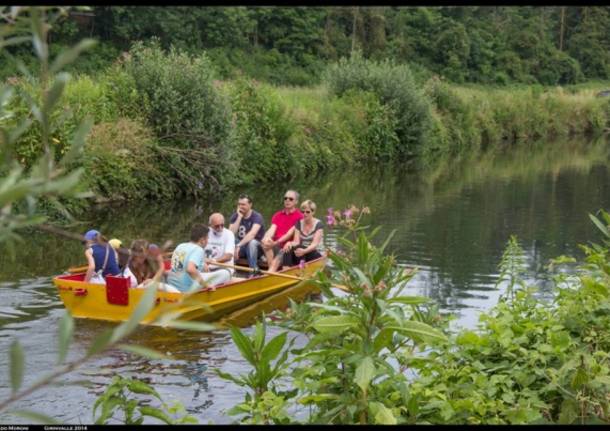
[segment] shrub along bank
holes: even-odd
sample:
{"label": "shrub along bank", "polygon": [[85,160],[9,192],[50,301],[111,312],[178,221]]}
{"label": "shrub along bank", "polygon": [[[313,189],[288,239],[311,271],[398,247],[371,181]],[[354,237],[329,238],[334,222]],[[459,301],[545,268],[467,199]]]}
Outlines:
{"label": "shrub along bank", "polygon": [[[325,73],[324,84],[316,87],[278,87],[240,77],[231,81],[218,81],[211,62],[205,54],[193,57],[174,49],[165,51],[154,41],[145,45],[138,43],[96,79],[81,74],[68,83],[62,102],[64,109],[54,120],[53,141],[59,155],[67,149],[68,139],[82,118],[92,116],[94,123],[85,151],[77,162],[86,168],[83,189],[89,189],[102,199],[157,199],[204,195],[255,182],[286,181],[343,167],[376,162],[389,162],[414,165],[431,164],[438,159],[467,152],[475,152],[521,140],[538,140],[580,134],[600,135],[610,128],[610,98],[596,98],[595,93],[604,83],[571,89],[535,87],[510,88],[458,87],[434,77],[414,73],[405,65],[367,60],[357,55],[330,66]],[[37,97],[34,84],[26,79],[11,79],[16,94],[7,102],[11,114],[0,120],[9,123],[27,112],[26,97]],[[20,162],[28,167],[40,152],[40,130],[33,126],[20,139],[16,147]]]}
{"label": "shrub along bank", "polygon": [[408,295],[408,282],[415,274],[396,265],[395,257],[384,252],[390,237],[379,248],[371,243],[379,229],[369,232],[359,224],[365,209],[355,208],[329,216],[329,226],[340,226],[336,233],[342,252],[328,254],[334,264],[327,274],[319,274],[316,283],[327,299],[323,302],[290,302],[290,308],[273,316],[277,336],[265,341],[266,320],[263,316],[248,337],[237,328],[231,328],[232,340],[251,367],[239,375],[216,369],[218,375],[244,388],[244,400],[228,411],[239,423],[256,424],[314,423],[319,424],[607,424],[610,420],[610,317],[608,301],[610,294],[610,215],[602,210],[599,217],[589,216],[604,235],[602,243],[581,247],[585,254],[585,262],[579,265],[574,258],[563,256],[552,261],[550,290],[544,295],[525,280],[527,272],[526,254],[514,236],[510,238],[499,265],[498,288],[503,288],[498,304],[480,315],[476,329],[451,329],[430,298]]}

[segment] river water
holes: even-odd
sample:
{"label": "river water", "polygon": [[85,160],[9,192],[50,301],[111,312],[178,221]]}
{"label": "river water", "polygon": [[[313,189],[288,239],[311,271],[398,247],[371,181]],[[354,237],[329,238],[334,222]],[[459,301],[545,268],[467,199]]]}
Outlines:
{"label": "river water", "polygon": [[[367,205],[371,210],[370,224],[382,226],[381,238],[396,230],[389,247],[402,265],[420,268],[405,293],[427,295],[439,302],[442,311],[455,315],[454,326],[476,327],[479,312],[493,307],[502,291],[495,287],[500,258],[511,233],[517,236],[526,254],[529,280],[544,291],[550,289],[546,267],[550,258],[562,255],[582,256],[577,244],[600,240],[587,215],[601,208],[610,209],[610,145],[604,140],[588,143],[575,142],[547,143],[491,153],[465,160],[451,160],[417,173],[407,173],[397,168],[354,169],[298,183],[236,190],[222,199],[206,202],[176,202],[106,206],[93,209],[72,229],[79,233],[94,227],[127,243],[139,236],[161,244],[169,238],[178,243],[186,239],[192,222],[206,222],[210,211],[218,210],[229,216],[241,191],[249,193],[266,220],[280,207],[284,189],[290,185],[318,204],[318,215],[322,220],[327,209]],[[215,367],[234,374],[249,370],[226,331],[204,333],[145,327],[128,341],[165,352],[172,360],[147,360],[117,350],[84,365],[54,386],[49,386],[18,402],[13,408],[39,411],[66,423],[92,423],[91,406],[114,375],[137,377],[154,385],[166,402],[180,401],[202,423],[231,423],[225,411],[243,399],[242,389],[217,377],[211,370]],[[0,350],[0,400],[9,395],[8,352],[10,343],[17,336],[26,351],[24,386],[34,382],[54,366],[57,355],[57,327],[64,310],[50,277],[64,271],[67,267],[84,263],[80,244],[44,233],[29,234],[16,248],[14,260],[4,248],[0,253]],[[75,337],[67,359],[82,357],[93,337],[113,324],[79,319],[76,323]],[[283,305],[283,297],[234,317],[234,323],[244,326],[249,333],[252,315]],[[5,413],[0,418],[0,423],[30,422]],[[335,232],[327,231],[326,242],[331,247],[335,241]],[[292,292],[299,299],[307,292]],[[89,388],[77,384],[88,379]],[[271,335],[278,331],[270,327]]]}

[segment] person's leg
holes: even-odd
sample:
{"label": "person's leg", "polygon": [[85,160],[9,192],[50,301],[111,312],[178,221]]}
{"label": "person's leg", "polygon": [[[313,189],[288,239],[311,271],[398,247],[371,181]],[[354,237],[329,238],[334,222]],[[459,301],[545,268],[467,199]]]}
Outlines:
{"label": "person's leg", "polygon": [[248,259],[248,264],[250,268],[257,269],[258,267],[258,263],[259,249],[261,246],[259,240],[253,239],[244,245],[247,261]]}
{"label": "person's leg", "polygon": [[274,248],[264,244],[262,244],[264,254],[269,268],[271,268],[272,263],[274,259]]}
{"label": "person's leg", "polygon": [[316,250],[313,251],[303,256],[303,257],[307,263],[311,261],[319,258],[323,256]]}
{"label": "person's leg", "polygon": [[295,265],[298,263],[298,259],[294,253],[294,250],[290,250],[289,252],[285,253],[284,252],[284,256],[282,260],[282,267],[290,267]]}
{"label": "person's leg", "polygon": [[280,267],[282,266],[284,258],[285,253],[283,251],[279,251],[276,256],[272,259],[272,262],[268,269],[269,272],[277,272]]}
{"label": "person's leg", "polygon": [[246,248],[245,246],[240,246],[238,256],[235,256],[235,259],[247,259],[247,255]]}
{"label": "person's leg", "polygon": [[232,274],[230,270],[222,268],[211,272],[202,272],[200,273],[205,282],[208,284],[208,287],[215,286],[228,282],[232,278]]}
{"label": "person's leg", "polygon": [[159,282],[158,285],[158,290],[163,291],[170,293],[180,293],[180,290],[169,284],[161,282]]}

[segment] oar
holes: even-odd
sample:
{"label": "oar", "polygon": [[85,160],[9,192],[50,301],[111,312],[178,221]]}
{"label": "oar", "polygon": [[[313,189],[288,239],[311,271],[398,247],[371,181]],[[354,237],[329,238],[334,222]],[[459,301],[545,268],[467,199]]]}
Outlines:
{"label": "oar", "polygon": [[[209,264],[223,267],[232,268],[242,271],[246,272],[255,273],[260,273],[271,276],[276,276],[295,280],[302,281],[308,281],[309,279],[288,274],[284,274],[279,272],[273,272],[262,270],[255,270],[251,268],[237,265],[233,265],[224,263],[215,262]],[[346,286],[333,284],[334,285],[331,286],[347,292],[350,290]]]}

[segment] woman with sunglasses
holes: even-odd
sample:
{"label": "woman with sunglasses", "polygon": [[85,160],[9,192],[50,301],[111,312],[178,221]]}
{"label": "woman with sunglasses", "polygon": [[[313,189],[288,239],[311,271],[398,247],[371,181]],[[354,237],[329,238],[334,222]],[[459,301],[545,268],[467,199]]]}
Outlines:
{"label": "woman with sunglasses", "polygon": [[293,240],[286,243],[283,249],[284,253],[284,257],[283,266],[292,266],[297,265],[302,259],[306,262],[322,257],[321,253],[323,242],[323,225],[321,221],[314,217],[316,205],[312,200],[306,200],[302,203],[301,208],[304,218],[296,223]]}

